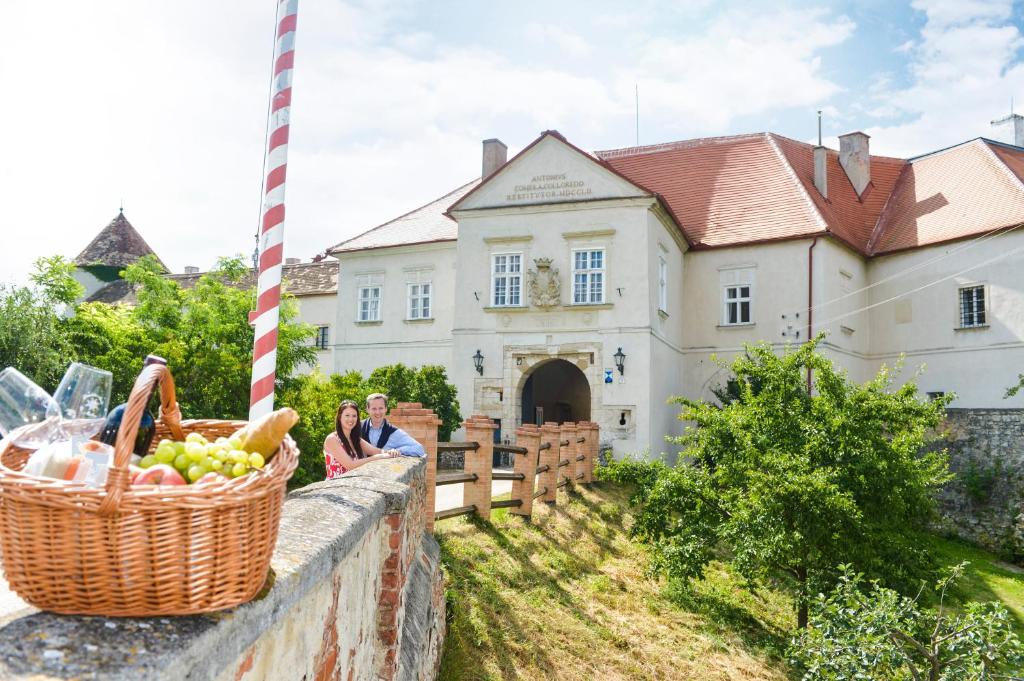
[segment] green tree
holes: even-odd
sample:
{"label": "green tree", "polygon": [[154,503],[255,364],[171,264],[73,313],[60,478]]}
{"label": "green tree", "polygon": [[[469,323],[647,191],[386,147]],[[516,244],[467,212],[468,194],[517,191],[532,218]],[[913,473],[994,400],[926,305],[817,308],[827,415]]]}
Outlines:
{"label": "green tree", "polygon": [[[919,400],[913,382],[893,389],[893,373],[884,368],[874,380],[856,385],[815,350],[819,339],[777,356],[768,343],[750,347],[730,365],[740,392],[736,400],[723,406],[677,397],[683,408],[680,419],[695,423],[676,441],[689,447],[678,466],[649,471],[651,464],[614,464],[602,472],[603,477],[637,484],[641,511],[633,531],[653,546],[653,568],[674,576],[697,577],[721,548],[737,571],[754,584],[776,578],[797,597],[799,627],[806,627],[808,595],[830,585],[836,577],[834,566],[845,563],[890,585],[908,588],[933,567],[921,538],[934,511],[933,491],[950,479],[945,452],[922,452],[928,430],[940,424],[947,398],[930,402]],[[808,369],[815,373],[814,393],[808,394],[805,380]]]}
{"label": "green tree", "polygon": [[414,384],[414,397],[413,401],[422,403],[424,407],[432,409],[442,422],[439,427],[438,436],[438,441],[448,441],[453,431],[459,428],[462,419],[458,400],[456,387],[447,380],[446,370],[442,366],[434,365],[424,365],[416,373]]}
{"label": "green tree", "polygon": [[962,612],[951,613],[946,606],[947,591],[963,573],[965,563],[958,566],[936,584],[938,607],[932,611],[920,607],[920,596],[910,599],[873,582],[867,591],[862,590],[862,577],[855,574],[849,566],[842,566],[838,584],[829,595],[819,594],[812,603],[810,627],[794,639],[791,649],[793,661],[804,672],[804,681],[872,679],[947,681],[974,679],[1020,678],[1002,675],[1018,671],[1024,663],[1024,647],[1014,632],[1008,611],[999,603],[968,603]]}
{"label": "green tree", "polygon": [[34,286],[0,285],[0,368],[13,366],[50,392],[55,389],[68,362],[75,360],[75,349],[66,336],[67,321],[60,313],[70,300],[81,294],[82,288],[70,275],[74,267],[59,257],[38,259],[31,277]]}
{"label": "green tree", "polygon": [[365,384],[368,393],[379,392],[386,394],[389,399],[389,407],[401,402],[414,402],[416,383],[416,370],[399,363],[375,368],[366,379]]}

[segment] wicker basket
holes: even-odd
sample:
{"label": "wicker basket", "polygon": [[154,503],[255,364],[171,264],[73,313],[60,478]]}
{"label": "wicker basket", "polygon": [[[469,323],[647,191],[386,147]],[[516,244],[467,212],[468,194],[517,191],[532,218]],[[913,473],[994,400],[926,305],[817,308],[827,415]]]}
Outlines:
{"label": "wicker basket", "polygon": [[252,600],[265,582],[276,540],[286,484],[297,466],[299,451],[289,436],[265,468],[233,480],[178,486],[130,486],[128,466],[139,423],[151,390],[160,383],[162,404],[154,443],[163,437],[182,439],[187,432],[198,432],[211,439],[233,434],[245,421],[201,420],[181,421],[175,398],[173,379],[165,366],[152,364],[144,369],[133,387],[115,449],[115,461],[104,489],[20,473],[31,452],[6,443],[0,452],[0,557],[8,584],[22,599],[41,609],[59,613],[114,616],[186,615],[225,609]]}

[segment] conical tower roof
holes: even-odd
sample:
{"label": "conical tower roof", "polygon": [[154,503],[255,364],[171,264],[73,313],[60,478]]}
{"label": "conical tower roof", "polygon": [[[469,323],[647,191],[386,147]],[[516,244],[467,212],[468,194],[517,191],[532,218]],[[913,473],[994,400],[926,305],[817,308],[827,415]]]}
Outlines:
{"label": "conical tower roof", "polygon": [[[89,244],[74,260],[74,264],[81,267],[96,266],[124,267],[135,262],[145,255],[152,255],[156,257],[155,253],[122,213],[121,211]],[[165,271],[169,271],[162,261],[157,256],[157,260]]]}

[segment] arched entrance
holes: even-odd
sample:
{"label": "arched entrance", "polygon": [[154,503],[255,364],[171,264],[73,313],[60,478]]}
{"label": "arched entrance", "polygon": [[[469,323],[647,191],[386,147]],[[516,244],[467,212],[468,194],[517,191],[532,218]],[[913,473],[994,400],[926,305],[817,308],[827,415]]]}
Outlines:
{"label": "arched entrance", "polygon": [[522,409],[521,422],[525,424],[553,421],[560,423],[590,420],[591,393],[588,381],[584,373],[574,363],[561,359],[554,359],[540,365],[530,373],[523,386],[521,400]]}

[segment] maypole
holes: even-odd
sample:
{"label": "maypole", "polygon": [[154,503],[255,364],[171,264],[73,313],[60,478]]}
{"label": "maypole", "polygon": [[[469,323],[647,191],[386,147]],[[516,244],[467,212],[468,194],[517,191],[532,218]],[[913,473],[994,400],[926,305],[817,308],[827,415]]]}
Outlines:
{"label": "maypole", "polygon": [[273,410],[279,323],[285,213],[285,187],[297,8],[298,0],[279,0],[276,13],[277,26],[270,100],[267,143],[264,169],[265,185],[259,243],[257,302],[253,320],[255,328],[249,419],[253,420]]}

